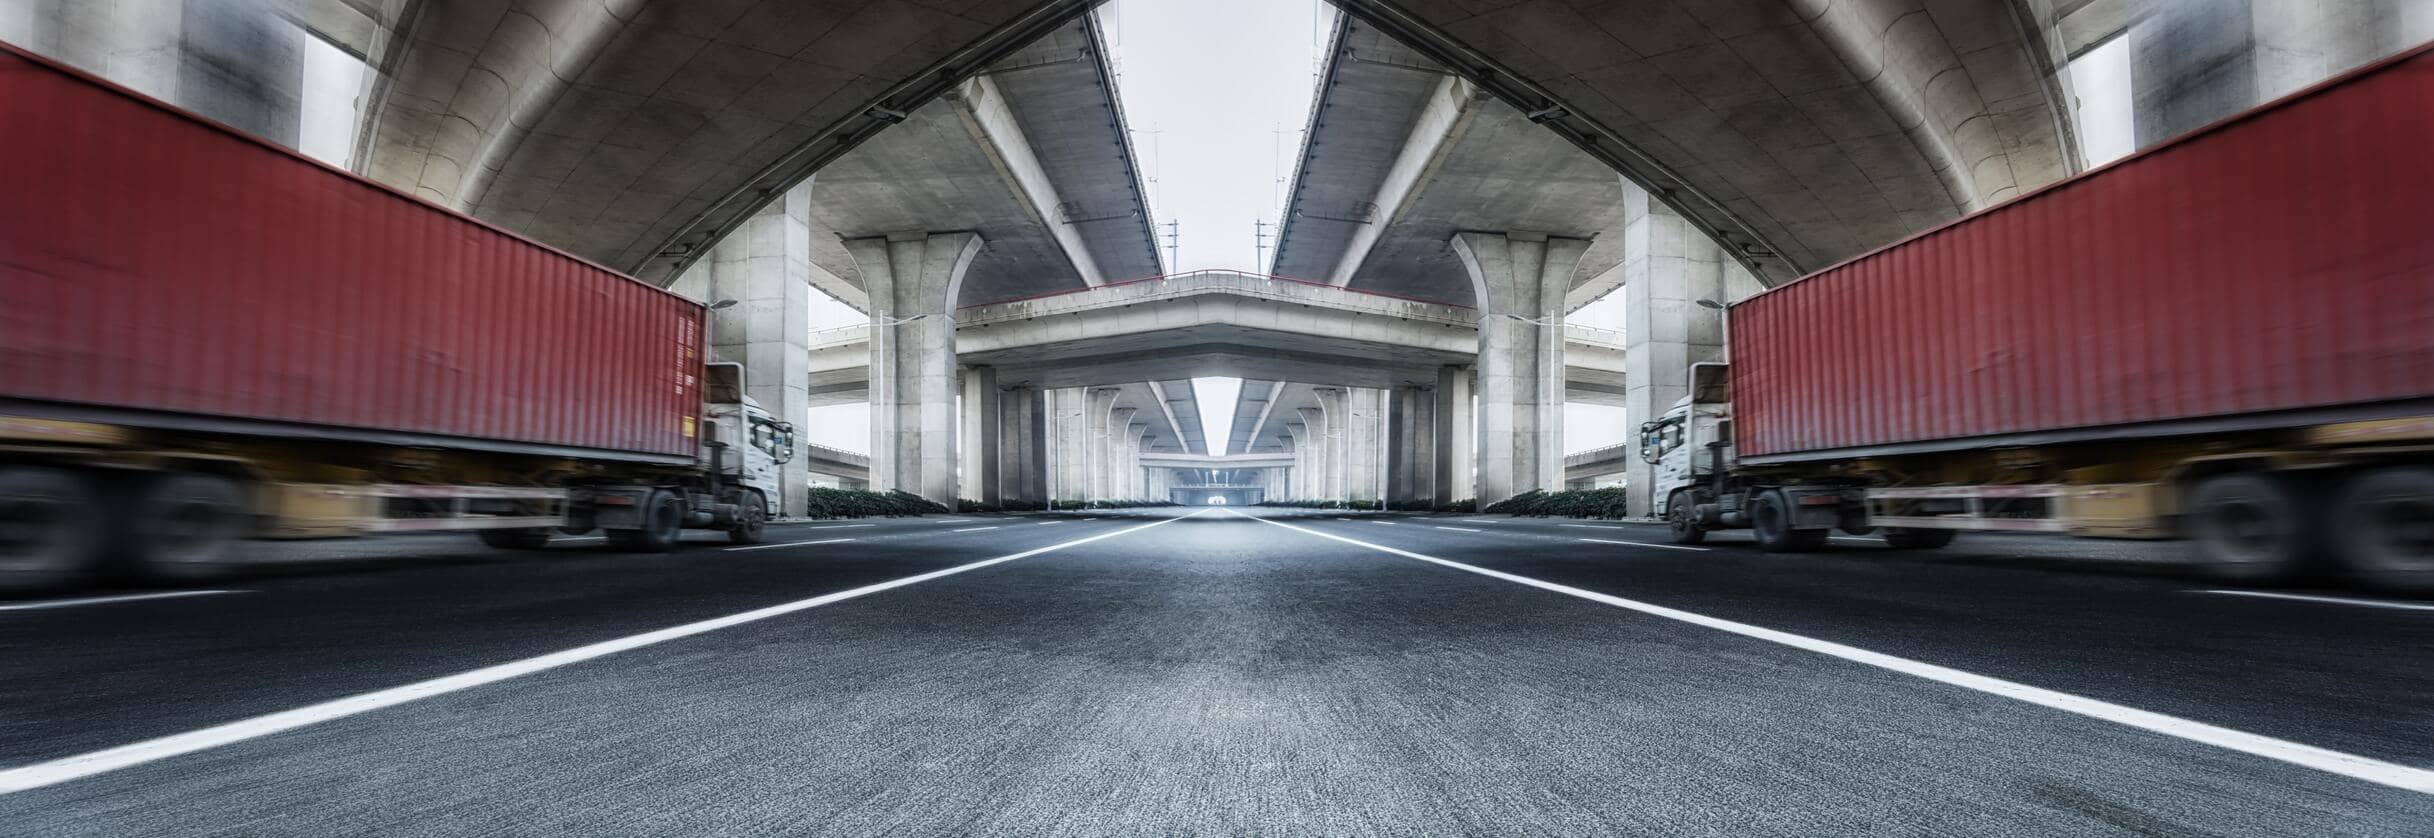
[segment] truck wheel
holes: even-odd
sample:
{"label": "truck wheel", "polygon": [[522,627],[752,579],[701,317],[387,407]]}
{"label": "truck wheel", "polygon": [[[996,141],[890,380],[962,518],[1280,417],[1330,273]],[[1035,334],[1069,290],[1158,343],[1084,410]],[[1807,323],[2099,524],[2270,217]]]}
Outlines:
{"label": "truck wheel", "polygon": [[1706,531],[1697,519],[1692,496],[1686,492],[1677,492],[1668,499],[1667,510],[1667,520],[1670,527],[1672,543],[1690,545],[1702,543],[1705,539]]}
{"label": "truck wheel", "polygon": [[627,530],[606,530],[608,544],[614,549],[630,552],[666,552],[680,540],[685,515],[680,498],[674,493],[664,490],[655,490],[646,497],[642,513],[645,526],[641,529]]}
{"label": "truck wheel", "polygon": [[0,468],[0,591],[25,591],[65,586],[86,580],[93,572],[104,540],[99,503],[91,483],[72,472],[49,468]]}
{"label": "truck wheel", "polygon": [[490,529],[477,531],[482,544],[496,549],[537,550],[545,548],[553,537],[552,528],[544,527]]}
{"label": "truck wheel", "polygon": [[1762,549],[1769,552],[1806,552],[1816,550],[1823,546],[1829,534],[1828,530],[1799,530],[1792,527],[1792,506],[1788,498],[1779,491],[1766,491],[1758,494],[1751,504],[1750,517],[1755,538]]}
{"label": "truck wheel", "polygon": [[744,491],[736,499],[738,510],[737,518],[728,531],[730,541],[735,544],[757,544],[763,540],[768,514],[767,502],[762,494],[756,491]]}
{"label": "truck wheel", "polygon": [[2317,544],[2307,511],[2286,481],[2257,472],[2216,475],[2200,481],[2191,493],[2184,518],[2185,530],[2198,542],[2208,575],[2236,582],[2264,582],[2288,578],[2303,568]]}
{"label": "truck wheel", "polygon": [[243,487],[232,479],[208,474],[170,474],[146,481],[138,488],[124,547],[126,559],[142,577],[171,582],[195,582],[224,577],[239,565],[236,549],[248,530],[250,509]]}
{"label": "truck wheel", "polygon": [[2434,468],[2402,467],[2372,471],[2353,479],[2341,493],[2336,515],[2340,559],[2344,570],[2356,580],[2380,589],[2411,593],[2434,592]]}
{"label": "truck wheel", "polygon": [[1886,527],[1883,531],[1883,536],[1888,546],[1894,549],[1908,550],[1921,549],[1936,549],[1944,547],[1952,543],[1958,533],[1951,530]]}

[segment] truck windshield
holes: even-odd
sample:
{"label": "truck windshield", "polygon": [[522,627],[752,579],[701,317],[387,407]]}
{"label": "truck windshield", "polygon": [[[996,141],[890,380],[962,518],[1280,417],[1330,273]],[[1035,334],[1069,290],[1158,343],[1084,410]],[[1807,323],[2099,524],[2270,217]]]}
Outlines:
{"label": "truck windshield", "polygon": [[1640,443],[1640,458],[1645,462],[1652,464],[1659,462],[1663,456],[1682,444],[1684,423],[1680,417],[1671,417],[1643,425]]}

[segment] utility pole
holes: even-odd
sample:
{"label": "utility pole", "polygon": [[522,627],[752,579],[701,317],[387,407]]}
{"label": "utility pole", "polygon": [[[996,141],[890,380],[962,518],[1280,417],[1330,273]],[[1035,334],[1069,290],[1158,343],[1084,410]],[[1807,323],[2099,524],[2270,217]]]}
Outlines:
{"label": "utility pole", "polygon": [[1270,226],[1274,226],[1262,220],[1255,220],[1255,249],[1254,272],[1264,274],[1269,272],[1264,255],[1266,248],[1266,242],[1270,235],[1267,231]]}
{"label": "utility pole", "polygon": [[1169,272],[1181,272],[1179,261],[1179,220],[1171,220],[1162,225],[1165,229],[1166,246],[1169,252],[1167,268]]}

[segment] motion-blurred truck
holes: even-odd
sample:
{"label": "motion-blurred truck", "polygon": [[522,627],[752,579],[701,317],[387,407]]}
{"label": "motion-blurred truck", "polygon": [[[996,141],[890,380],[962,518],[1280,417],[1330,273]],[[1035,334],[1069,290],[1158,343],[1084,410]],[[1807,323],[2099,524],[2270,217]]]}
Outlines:
{"label": "motion-blurred truck", "polygon": [[2065,533],[2111,538],[2193,538],[2205,566],[2225,579],[2259,581],[2330,569],[2369,587],[2434,591],[2434,54],[2420,48],[1730,306],[1726,326],[1730,364],[1694,368],[1691,396],[1639,430],[1643,458],[1657,466],[1652,499],[1679,542],[1696,543],[1712,530],[1748,527],[1768,551],[1815,550],[1833,531],[1878,532],[1895,548],[1940,548],[1962,531]]}
{"label": "motion-blurred truck", "polygon": [[242,562],[241,539],[460,530],[498,548],[541,548],[554,534],[604,530],[612,547],[665,550],[685,527],[725,530],[738,543],[760,539],[794,432],[745,397],[736,365],[703,363],[705,307],[582,260],[340,171],[27,53],[0,44],[0,590],[63,586],[115,569],[169,581],[206,579]]}

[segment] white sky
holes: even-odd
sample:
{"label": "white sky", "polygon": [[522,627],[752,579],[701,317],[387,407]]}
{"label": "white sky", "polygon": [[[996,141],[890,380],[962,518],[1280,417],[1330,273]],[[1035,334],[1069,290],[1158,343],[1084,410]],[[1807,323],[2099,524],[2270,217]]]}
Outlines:
{"label": "white sky", "polygon": [[1119,76],[1118,89],[1144,174],[1157,222],[1180,221],[1180,256],[1169,270],[1230,269],[1260,272],[1265,266],[1254,262],[1254,222],[1276,222],[1283,188],[1276,179],[1288,176],[1297,158],[1315,81],[1316,60],[1323,51],[1334,11],[1317,0],[1113,0],[1098,11]]}

